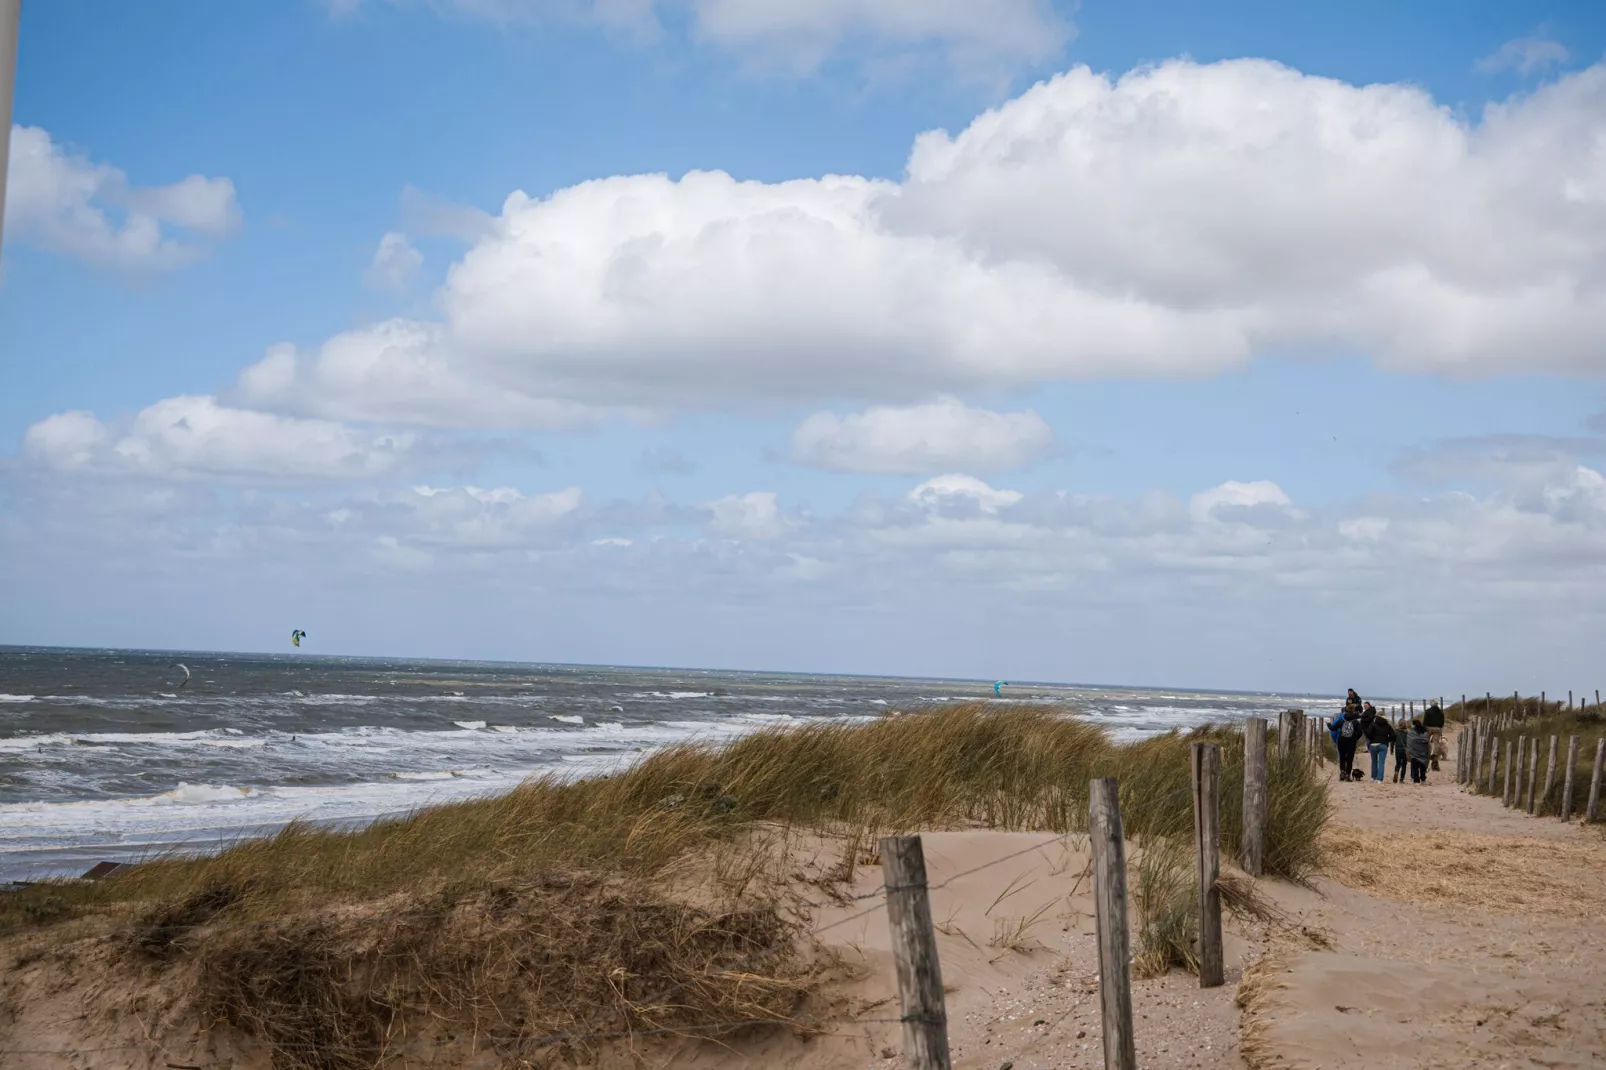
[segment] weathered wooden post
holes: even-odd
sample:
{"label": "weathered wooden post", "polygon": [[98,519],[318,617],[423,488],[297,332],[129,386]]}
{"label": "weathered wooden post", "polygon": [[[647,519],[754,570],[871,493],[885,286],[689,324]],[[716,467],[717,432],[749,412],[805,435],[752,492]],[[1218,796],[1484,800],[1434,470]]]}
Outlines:
{"label": "weathered wooden post", "polygon": [[921,840],[918,835],[885,837],[878,842],[882,860],[893,955],[902,1015],[902,1033],[907,1064],[913,1070],[951,1070],[944,993],[931,915]]}
{"label": "weathered wooden post", "polygon": [[1520,762],[1520,757],[1514,753],[1513,741],[1507,741],[1507,760],[1505,764],[1504,783],[1502,801],[1504,807],[1510,808],[1512,804],[1513,772],[1514,759]]}
{"label": "weathered wooden post", "polygon": [[1523,808],[1528,742],[1526,735],[1518,737],[1518,745],[1516,765],[1516,782],[1512,802],[1513,808],[1519,809]]}
{"label": "weathered wooden post", "polygon": [[1475,793],[1481,792],[1483,771],[1487,763],[1488,755],[1492,734],[1487,731],[1480,733],[1479,744],[1473,778],[1473,789]]}
{"label": "weathered wooden post", "polygon": [[1279,761],[1286,760],[1302,742],[1305,718],[1303,709],[1286,709],[1279,714],[1277,752]]}
{"label": "weathered wooden post", "polygon": [[1597,818],[1603,775],[1603,767],[1606,767],[1606,738],[1598,739],[1585,818],[1585,823],[1593,823]]}
{"label": "weathered wooden post", "polygon": [[1571,735],[1569,739],[1565,772],[1563,780],[1563,794],[1560,806],[1560,819],[1564,822],[1570,821],[1572,815],[1573,801],[1574,768],[1577,760],[1579,739],[1577,735]]}
{"label": "weathered wooden post", "polygon": [[1555,782],[1558,754],[1559,736],[1552,733],[1550,737],[1547,758],[1546,773],[1543,790],[1539,797],[1539,805],[1540,809],[1547,802]]}
{"label": "weathered wooden post", "polygon": [[1129,971],[1130,953],[1123,833],[1116,778],[1100,778],[1090,781],[1089,834],[1093,865],[1095,921],[1099,958],[1103,1042],[1106,1070],[1136,1070],[1135,1048]]}
{"label": "weathered wooden post", "polygon": [[1501,746],[1501,739],[1497,737],[1492,737],[1491,746],[1491,754],[1487,778],[1487,787],[1485,793],[1492,796],[1496,787]]}
{"label": "weathered wooden post", "polygon": [[1534,815],[1536,806],[1536,792],[1538,776],[1539,736],[1534,736],[1529,749],[1529,766],[1527,776],[1527,786],[1528,792],[1526,810],[1528,814]]}
{"label": "weathered wooden post", "polygon": [[1244,765],[1242,811],[1241,864],[1245,872],[1254,877],[1263,877],[1264,834],[1267,811],[1267,724],[1264,718],[1250,717],[1244,723]]}
{"label": "weathered wooden post", "polygon": [[1212,743],[1193,743],[1192,749],[1193,796],[1196,828],[1196,874],[1198,885],[1199,933],[1199,982],[1201,988],[1215,987],[1224,983],[1220,893],[1216,885],[1219,875],[1219,745]]}

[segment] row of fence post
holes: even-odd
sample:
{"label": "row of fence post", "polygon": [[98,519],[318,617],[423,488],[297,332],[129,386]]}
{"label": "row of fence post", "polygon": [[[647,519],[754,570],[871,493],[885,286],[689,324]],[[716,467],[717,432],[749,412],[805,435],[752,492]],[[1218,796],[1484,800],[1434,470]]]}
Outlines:
{"label": "row of fence post", "polygon": [[[1514,741],[1500,736],[1515,723],[1506,713],[1468,718],[1458,740],[1457,781],[1476,794],[1500,795],[1504,806],[1536,814],[1544,807],[1557,783],[1560,735],[1549,735],[1542,789],[1539,773],[1540,736],[1520,735]],[[1557,814],[1562,821],[1572,820],[1576,798],[1575,777],[1580,739],[1576,734],[1568,737],[1565,763],[1561,768],[1561,790]],[[1603,778],[1606,773],[1606,738],[1597,740],[1590,786],[1582,821],[1590,824],[1602,816],[1599,809]]]}
{"label": "row of fence post", "polygon": [[[1531,716],[1524,706],[1520,691],[1514,691],[1510,709],[1495,712],[1493,694],[1486,691],[1483,701],[1483,712],[1478,715],[1504,728],[1529,719],[1546,715],[1549,704],[1547,692],[1542,690],[1536,700],[1530,697],[1534,711]],[[1558,711],[1586,708],[1586,704],[1581,700],[1575,708],[1574,691],[1568,690],[1565,707],[1557,700]],[[1471,719],[1473,707],[1466,695],[1461,694],[1461,708],[1467,719]],[[1597,688],[1594,692],[1595,708],[1601,707],[1601,693]]]}
{"label": "row of fence post", "polygon": [[[901,1013],[903,1043],[907,1063],[914,1070],[950,1070],[947,1018],[921,840],[915,835],[886,837],[879,842]],[[1100,777],[1090,783],[1088,825],[1098,957],[1104,1058],[1107,1070],[1136,1070],[1130,974],[1131,956],[1125,850],[1117,779]],[[1191,745],[1191,774],[1195,821],[1199,982],[1201,989],[1225,983],[1220,892],[1220,755],[1218,743],[1200,742]],[[1244,759],[1243,813],[1240,861],[1245,872],[1257,877],[1264,873],[1264,849],[1268,804],[1268,726],[1265,718],[1247,718],[1243,731]],[[1307,721],[1302,710],[1288,710],[1280,716],[1277,746],[1280,761],[1301,750],[1312,756],[1319,722]]]}

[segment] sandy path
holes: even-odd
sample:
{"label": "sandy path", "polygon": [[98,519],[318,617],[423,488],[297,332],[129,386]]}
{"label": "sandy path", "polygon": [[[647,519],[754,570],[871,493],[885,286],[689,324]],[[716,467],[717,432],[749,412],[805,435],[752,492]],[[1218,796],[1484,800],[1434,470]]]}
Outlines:
{"label": "sandy path", "polygon": [[1586,828],[1506,810],[1497,799],[1463,793],[1449,763],[1424,786],[1335,782],[1332,877],[1319,881],[1315,892],[1282,889],[1279,900],[1302,911],[1333,935],[1333,951],[1285,950],[1270,976],[1275,988],[1250,1014],[1252,1065],[1271,1067],[1596,1067],[1606,1065],[1606,836],[1600,826]]}

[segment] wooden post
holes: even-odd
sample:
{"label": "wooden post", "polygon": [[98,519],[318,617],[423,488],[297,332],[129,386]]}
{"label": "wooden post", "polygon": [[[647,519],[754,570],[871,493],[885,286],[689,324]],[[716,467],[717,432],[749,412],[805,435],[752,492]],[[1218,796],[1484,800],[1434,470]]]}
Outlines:
{"label": "wooden post", "polygon": [[907,1065],[913,1070],[951,1070],[943,987],[931,916],[922,846],[920,836],[892,836],[878,841],[882,859],[893,954],[902,1013],[903,1039]]}
{"label": "wooden post", "polygon": [[1305,721],[1304,711],[1297,709],[1286,709],[1279,714],[1277,752],[1279,761],[1286,760],[1302,742],[1301,735]]}
{"label": "wooden post", "polygon": [[1483,731],[1480,736],[1473,778],[1473,787],[1475,794],[1481,790],[1482,777],[1488,756],[1490,745],[1491,734]]}
{"label": "wooden post", "polygon": [[1573,691],[1569,688],[1568,695],[1568,707],[1569,711],[1573,709]]}
{"label": "wooden post", "polygon": [[1517,756],[1513,752],[1513,741],[1507,741],[1507,760],[1505,764],[1504,783],[1502,800],[1505,807],[1509,809],[1512,804],[1513,770],[1514,760]]}
{"label": "wooden post", "polygon": [[1547,764],[1543,790],[1539,797],[1538,805],[1541,809],[1548,799],[1554,784],[1557,764],[1559,737],[1553,734],[1550,738],[1547,757]]}
{"label": "wooden post", "polygon": [[1573,734],[1569,739],[1565,772],[1563,783],[1563,794],[1560,807],[1560,819],[1564,822],[1570,821],[1572,814],[1573,800],[1574,769],[1577,759],[1579,738]]}
{"label": "wooden post", "polygon": [[1267,811],[1267,723],[1263,718],[1251,717],[1244,722],[1244,765],[1242,810],[1241,865],[1246,873],[1254,877],[1263,877],[1264,834]]}
{"label": "wooden post", "polygon": [[1499,737],[1493,737],[1491,744],[1491,754],[1487,779],[1487,789],[1485,793],[1492,796],[1495,790],[1497,780],[1501,746],[1501,741]]}
{"label": "wooden post", "polygon": [[1514,716],[1520,716],[1520,712],[1521,708],[1520,703],[1520,692],[1514,690],[1513,706]]}
{"label": "wooden post", "polygon": [[1538,772],[1539,744],[1539,737],[1535,735],[1529,749],[1529,766],[1527,776],[1527,796],[1526,811],[1531,815],[1535,813]]}
{"label": "wooden post", "polygon": [[1216,886],[1219,874],[1219,745],[1212,743],[1193,743],[1192,749],[1193,796],[1196,828],[1196,874],[1198,885],[1199,931],[1199,982],[1201,988],[1216,987],[1224,983],[1220,893]]}
{"label": "wooden post", "polygon": [[1596,821],[1603,776],[1603,766],[1606,766],[1606,738],[1598,739],[1585,818],[1586,824]]}
{"label": "wooden post", "polygon": [[1523,735],[1518,737],[1518,746],[1516,762],[1515,787],[1512,802],[1514,808],[1521,809],[1523,805],[1526,772],[1527,746],[1527,737]]}
{"label": "wooden post", "polygon": [[1099,956],[1103,1041],[1106,1070],[1136,1070],[1136,1063],[1129,970],[1130,955],[1123,831],[1118,798],[1118,781],[1113,778],[1097,778],[1090,782],[1089,834],[1093,865],[1095,922]]}

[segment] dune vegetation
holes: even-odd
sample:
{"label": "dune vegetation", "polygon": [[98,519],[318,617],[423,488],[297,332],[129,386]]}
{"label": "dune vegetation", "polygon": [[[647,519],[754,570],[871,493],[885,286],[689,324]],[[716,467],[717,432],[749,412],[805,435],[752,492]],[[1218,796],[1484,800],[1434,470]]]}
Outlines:
{"label": "dune vegetation", "polygon": [[[1193,826],[1188,745],[1204,738],[1222,743],[1222,856],[1235,857],[1241,823],[1242,747],[1238,731],[1219,726],[1122,745],[1088,721],[1044,709],[973,703],[885,717],[871,723],[822,723],[760,731],[723,745],[687,744],[659,750],[614,775],[584,780],[534,779],[505,795],[427,809],[350,832],[295,826],[203,858],[158,857],[96,882],[59,882],[0,896],[0,929],[33,955],[86,938],[115,943],[119,960],[146,971],[190,971],[195,1012],[267,1042],[287,1066],[368,1066],[419,1022],[492,1037],[510,1049],[564,1032],[667,1029],[688,1033],[733,1019],[798,1024],[807,1014],[809,993],[831,964],[810,949],[806,916],[762,874],[774,874],[776,845],[797,834],[842,844],[839,879],[848,880],[879,834],[958,827],[1075,833],[1085,828],[1090,779],[1118,777],[1126,833],[1140,846],[1189,842]],[[1302,881],[1315,871],[1328,805],[1325,784],[1296,756],[1270,768],[1266,864],[1271,875]],[[1169,892],[1149,894],[1156,918],[1192,895],[1191,854],[1172,850]],[[1186,918],[1164,938],[1186,944]],[[1160,950],[1153,961],[1172,962],[1180,955]]]}

